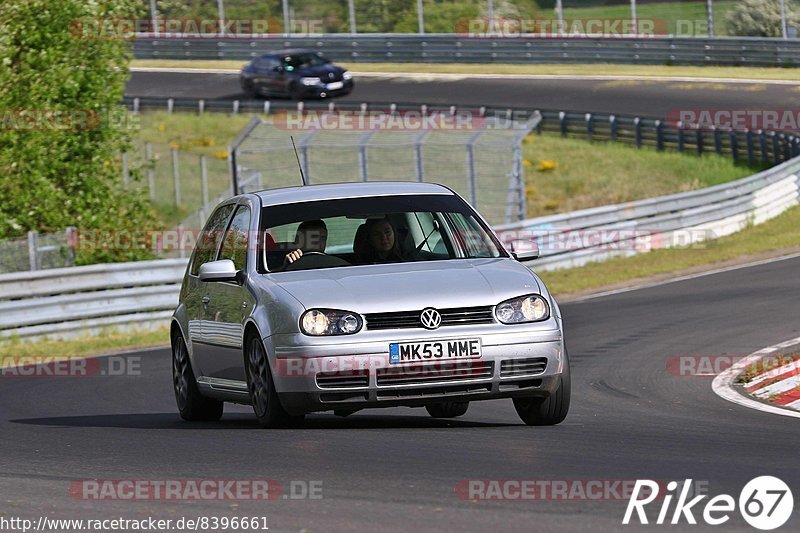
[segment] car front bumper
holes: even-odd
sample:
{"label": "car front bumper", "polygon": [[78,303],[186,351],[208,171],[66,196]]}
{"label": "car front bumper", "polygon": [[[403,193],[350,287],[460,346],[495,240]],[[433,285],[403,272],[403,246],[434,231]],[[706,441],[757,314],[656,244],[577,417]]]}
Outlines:
{"label": "car front bumper", "polygon": [[342,81],[342,87],[334,89],[329,88],[329,84],[325,83],[309,86],[298,85],[298,95],[305,98],[323,98],[349,94],[352,91],[354,84],[352,79]]}
{"label": "car front bumper", "polygon": [[[416,330],[390,333],[394,337],[355,342],[348,337],[329,338],[327,342],[303,343],[309,338],[301,335],[276,335],[264,339],[269,351],[274,382],[284,408],[295,414],[318,411],[404,406],[414,407],[444,401],[470,401],[527,396],[547,396],[557,389],[566,359],[561,329],[525,331],[523,327],[515,327],[515,332],[504,333],[471,331],[460,326],[432,332]],[[443,361],[431,360],[400,364],[389,364],[389,343],[434,340],[481,338],[482,358]]]}

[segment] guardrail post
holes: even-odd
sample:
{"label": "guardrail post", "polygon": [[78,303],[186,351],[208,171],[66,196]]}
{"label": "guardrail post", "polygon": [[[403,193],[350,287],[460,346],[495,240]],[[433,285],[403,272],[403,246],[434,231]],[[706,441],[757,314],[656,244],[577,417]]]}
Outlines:
{"label": "guardrail post", "polygon": [[181,198],[180,183],[179,168],[178,153],[177,149],[172,148],[171,152],[172,158],[172,169],[174,185],[175,201],[175,205],[178,206],[181,204]]}
{"label": "guardrail post", "polygon": [[172,114],[174,107],[174,100],[173,98],[169,98],[167,101],[167,109],[168,113]]}
{"label": "guardrail post", "polygon": [[704,141],[703,136],[703,132],[702,128],[698,125],[695,132],[696,144],[696,150],[698,155],[702,155],[704,147],[703,145]]}
{"label": "guardrail post", "polygon": [[240,102],[237,98],[237,100],[234,100],[232,106],[232,113],[235,114],[239,114]]}
{"label": "guardrail post", "polygon": [[746,130],[747,157],[748,164],[752,165],[754,162],[754,153],[753,136],[753,132],[750,130]]}
{"label": "guardrail post", "polygon": [[721,131],[716,126],[712,126],[713,135],[714,139],[714,147],[716,155],[722,155],[722,148]]}
{"label": "guardrail post", "polygon": [[34,231],[28,231],[27,235],[29,262],[30,271],[34,271],[38,270],[37,251],[37,233]]}
{"label": "guardrail post", "polygon": [[567,132],[566,113],[560,110],[559,115],[559,123],[561,135],[563,137],[567,137]]}
{"label": "guardrail post", "polygon": [[682,153],[685,148],[685,143],[683,123],[682,121],[678,121],[677,126],[678,132],[678,151]]}
{"label": "guardrail post", "polygon": [[424,182],[424,172],[422,148],[423,139],[427,135],[428,131],[423,131],[415,136],[414,143],[415,173],[418,182]]}
{"label": "guardrail post", "polygon": [[612,142],[617,142],[618,125],[616,117],[613,114],[609,116],[610,140]]}
{"label": "guardrail post", "polygon": [[587,140],[590,141],[592,140],[593,129],[593,125],[592,114],[587,112],[585,116],[586,126]]}
{"label": "guardrail post", "polygon": [[759,146],[761,154],[761,160],[765,165],[768,161],[767,147],[766,140],[766,135],[764,131],[760,129],[759,134]]}
{"label": "guardrail post", "polygon": [[[541,135],[542,131],[542,124],[544,120],[543,117],[542,119],[538,121],[535,127],[535,131],[537,135]],[[484,116],[485,112],[485,108],[481,108],[482,112],[481,116]],[[541,114],[539,110],[536,110],[535,113],[537,113]]]}
{"label": "guardrail post", "polygon": [[154,171],[153,167],[154,163],[152,152],[152,146],[150,142],[146,142],[145,145],[145,157],[147,161],[148,168],[147,173],[149,193],[151,201],[155,201],[155,190],[154,175]]}
{"label": "guardrail post", "polygon": [[132,109],[133,113],[138,113],[140,108],[140,99],[136,96],[133,100],[133,104]]}
{"label": "guardrail post", "polygon": [[199,101],[198,99],[198,114],[203,114],[204,112],[205,105],[205,101],[204,99],[200,99]]}
{"label": "guardrail post", "polygon": [[635,140],[637,148],[641,148],[642,144],[642,129],[641,120],[638,116],[634,118],[635,132]]}
{"label": "guardrail post", "polygon": [[730,145],[732,158],[735,163],[739,158],[738,153],[738,133],[732,129],[729,133],[730,139]]}
{"label": "guardrail post", "polygon": [[659,120],[655,120],[656,138],[656,143],[657,151],[664,151],[664,134],[663,136],[664,124]]}
{"label": "guardrail post", "polygon": [[209,202],[208,182],[207,171],[207,163],[205,155],[200,155],[201,181],[202,198],[203,207],[207,206]]}

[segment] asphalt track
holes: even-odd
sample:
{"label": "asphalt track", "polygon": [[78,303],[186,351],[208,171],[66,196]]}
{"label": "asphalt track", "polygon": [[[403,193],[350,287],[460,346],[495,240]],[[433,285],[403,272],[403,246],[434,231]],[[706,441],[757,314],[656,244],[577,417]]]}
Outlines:
{"label": "asphalt track", "polygon": [[[478,107],[482,105],[536,108],[569,111],[587,111],[659,117],[666,117],[673,111],[703,109],[723,110],[758,109],[795,109],[800,95],[800,84],[738,83],[647,80],[629,80],[499,79],[461,78],[442,80],[423,76],[417,78],[401,77],[357,77],[355,91],[336,100],[375,103],[403,103],[442,104]],[[247,99],[239,86],[237,73],[206,73],[134,72],[127,86],[126,95],[134,97],[174,97],[225,100]]]}
{"label": "asphalt track", "polygon": [[[777,475],[795,489],[800,488],[800,464],[795,455],[800,429],[796,420],[751,410],[722,400],[711,391],[711,377],[681,377],[667,370],[671,356],[747,354],[780,341],[800,336],[800,257],[563,305],[563,311],[573,370],[573,406],[567,421],[556,427],[534,428],[521,425],[509,400],[477,403],[457,421],[434,421],[421,408],[363,411],[344,419],[325,414],[308,416],[305,428],[269,431],[258,429],[247,407],[231,407],[219,424],[183,423],[176,414],[171,388],[169,353],[163,350],[127,355],[141,358],[141,375],[58,378],[0,377],[0,492],[3,496],[1,517],[170,518],[205,516],[265,516],[272,531],[416,530],[425,531],[618,531],[626,505],[625,500],[519,501],[463,501],[454,490],[459,481],[472,479],[595,480],[702,480],[711,494],[738,494],[749,479],[762,475]],[[71,481],[91,479],[273,479],[282,483],[285,495],[291,480],[322,480],[323,499],[260,502],[86,501],[69,495]],[[750,530],[736,512],[729,523],[717,530]],[[798,531],[800,524],[796,510],[786,529]]]}

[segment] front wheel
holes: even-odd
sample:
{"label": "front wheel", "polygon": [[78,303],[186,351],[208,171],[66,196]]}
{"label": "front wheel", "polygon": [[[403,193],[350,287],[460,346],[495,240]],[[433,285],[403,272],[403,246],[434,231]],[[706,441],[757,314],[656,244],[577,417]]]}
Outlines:
{"label": "front wheel", "polygon": [[275,388],[265,348],[261,340],[256,337],[251,337],[246,344],[245,362],[247,370],[247,382],[250,399],[258,422],[264,428],[277,428],[293,426],[303,420],[303,415],[295,416],[288,414],[281,404]]}
{"label": "front wheel", "polygon": [[568,360],[565,360],[564,371],[561,375],[559,385],[555,392],[545,398],[530,397],[526,398],[514,398],[513,403],[519,416],[525,424],[533,426],[554,425],[558,424],[565,419],[569,411],[571,392],[571,380]]}
{"label": "front wheel", "polygon": [[217,421],[222,417],[224,406],[223,402],[204,397],[200,394],[192,368],[186,345],[182,336],[179,334],[174,336],[172,344],[173,380],[173,385],[177,406],[181,417],[188,421]]}
{"label": "front wheel", "polygon": [[464,415],[467,411],[469,406],[469,402],[442,402],[440,403],[426,405],[427,412],[434,418],[453,418]]}

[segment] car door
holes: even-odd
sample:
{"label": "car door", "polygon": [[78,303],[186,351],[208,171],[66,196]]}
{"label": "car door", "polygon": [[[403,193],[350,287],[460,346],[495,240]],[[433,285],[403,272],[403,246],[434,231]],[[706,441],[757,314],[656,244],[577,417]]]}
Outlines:
{"label": "car door", "polygon": [[251,208],[247,205],[242,203],[236,209],[221,244],[218,259],[231,259],[240,275],[242,283],[236,282],[213,282],[208,284],[204,309],[204,316],[202,325],[204,342],[209,349],[202,351],[202,366],[207,377],[244,382],[242,341],[243,335],[243,321],[253,307],[254,299],[243,282],[247,272],[247,255],[250,239]]}
{"label": "car door", "polygon": [[185,285],[185,292],[182,300],[185,304],[188,324],[188,336],[187,343],[192,349],[194,369],[197,375],[203,375],[203,369],[198,364],[200,359],[197,355],[205,349],[202,330],[203,310],[203,301],[206,296],[209,283],[200,281],[199,276],[200,265],[215,259],[218,253],[224,231],[233,212],[234,204],[226,204],[217,208],[209,218],[197,243],[191,259],[191,264]]}

